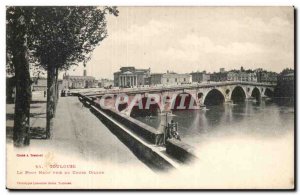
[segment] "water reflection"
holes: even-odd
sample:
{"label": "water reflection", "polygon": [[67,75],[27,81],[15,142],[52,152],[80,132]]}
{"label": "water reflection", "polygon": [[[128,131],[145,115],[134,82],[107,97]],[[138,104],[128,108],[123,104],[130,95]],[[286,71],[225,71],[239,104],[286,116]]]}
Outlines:
{"label": "water reflection", "polygon": [[174,111],[172,116],[159,115],[150,119],[143,117],[135,117],[139,120],[157,129],[163,129],[167,121],[173,120],[179,124],[179,132],[182,139],[189,142],[191,145],[195,144],[209,136],[225,136],[235,134],[242,134],[248,136],[266,136],[270,137],[279,135],[288,131],[292,131],[294,128],[294,109],[293,104],[283,104],[282,101],[280,103],[267,99],[259,102],[259,103],[255,100],[250,100],[237,104],[229,103],[225,103],[221,105],[207,107],[207,110],[186,110]]}
{"label": "water reflection", "polygon": [[224,119],[225,109],[225,108],[227,105],[222,104],[224,105],[214,106],[210,106],[206,108],[208,109],[205,113],[205,117],[208,123],[209,124],[207,125],[212,127],[220,125],[223,122],[220,122]]}

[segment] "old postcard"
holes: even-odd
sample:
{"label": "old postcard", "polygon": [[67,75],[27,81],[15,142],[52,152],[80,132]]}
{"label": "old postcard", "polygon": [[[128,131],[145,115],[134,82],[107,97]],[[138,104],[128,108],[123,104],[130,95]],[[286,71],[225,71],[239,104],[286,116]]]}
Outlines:
{"label": "old postcard", "polygon": [[74,6],[6,6],[6,15],[6,185],[8,189],[177,189],[280,189],[293,190],[295,186],[295,106],[295,88],[294,7],[170,7]]}

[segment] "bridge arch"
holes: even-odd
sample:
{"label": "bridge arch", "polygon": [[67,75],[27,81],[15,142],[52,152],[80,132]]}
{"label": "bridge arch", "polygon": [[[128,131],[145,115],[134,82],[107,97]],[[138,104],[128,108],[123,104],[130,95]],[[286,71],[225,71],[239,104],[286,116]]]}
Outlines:
{"label": "bridge arch", "polygon": [[[152,116],[156,116],[161,112],[160,107],[157,102],[153,104],[150,104],[149,107],[146,107],[146,104],[149,97],[142,97],[142,99],[140,99],[142,106],[142,108],[138,107],[140,106],[138,105],[133,106],[131,110],[130,111],[130,115],[131,117],[135,117],[139,116],[141,117]],[[151,100],[153,100],[152,97]]]}
{"label": "bridge arch", "polygon": [[197,93],[197,98],[199,99],[203,98],[203,94],[204,95],[202,92],[198,92],[200,93]]}
{"label": "bridge arch", "polygon": [[272,98],[274,96],[274,92],[269,88],[266,88],[264,91],[264,95],[270,98]]}
{"label": "bridge arch", "polygon": [[[197,106],[197,103],[195,97],[189,93],[185,92],[183,92],[178,94],[177,94],[176,98],[173,101],[171,105],[171,110],[181,110],[194,109],[189,107],[191,106],[189,105],[193,106]],[[183,105],[180,105],[182,100],[181,99],[185,97]],[[200,98],[202,98],[203,94],[199,93],[198,94],[198,98],[200,94],[201,97]]]}
{"label": "bridge arch", "polygon": [[206,95],[204,99],[204,105],[208,106],[217,105],[223,104],[225,100],[225,98],[223,94],[220,90],[216,89],[213,89],[209,91]]}
{"label": "bridge arch", "polygon": [[225,90],[225,94],[228,96],[230,94],[231,90],[229,88]]}
{"label": "bridge arch", "polygon": [[117,105],[117,108],[119,112],[120,112],[124,110],[128,107],[128,103],[127,102],[125,103],[121,103]]}
{"label": "bridge arch", "polygon": [[129,104],[128,99],[125,97],[128,97],[124,94],[115,94],[114,97],[114,106],[116,107],[117,111],[121,112],[128,108]]}
{"label": "bridge arch", "polygon": [[259,101],[260,103],[261,98],[261,94],[260,90],[256,87],[254,87],[253,91],[252,89],[251,97],[254,97],[258,103]]}
{"label": "bridge arch", "polygon": [[246,98],[246,93],[242,87],[240,86],[236,86],[232,91],[230,99],[234,102],[232,103],[235,103],[244,102]]}

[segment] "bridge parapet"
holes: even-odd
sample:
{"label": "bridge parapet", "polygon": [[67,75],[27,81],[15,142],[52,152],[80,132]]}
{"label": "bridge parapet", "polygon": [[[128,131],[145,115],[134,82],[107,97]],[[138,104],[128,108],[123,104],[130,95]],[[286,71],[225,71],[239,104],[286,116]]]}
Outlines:
{"label": "bridge parapet", "polygon": [[108,93],[111,94],[118,94],[122,93],[129,94],[135,94],[140,93],[138,94],[149,93],[156,93],[168,91],[178,91],[183,90],[181,91],[187,90],[203,88],[215,88],[223,86],[239,85],[244,86],[249,86],[266,87],[273,88],[277,85],[273,84],[266,83],[250,82],[232,81],[229,81],[225,82],[211,82],[207,83],[191,84],[180,85],[172,86],[157,86],[159,87],[152,86],[154,87],[135,88],[115,89],[111,89],[103,91],[84,92],[80,94],[87,96],[103,95]]}
{"label": "bridge parapet", "polygon": [[[250,82],[230,82],[218,83],[211,83],[192,85],[188,85],[172,87],[160,88],[149,88],[137,91],[136,89],[116,90],[110,90],[106,92],[98,93],[88,93],[80,94],[90,98],[99,98],[103,96],[107,96],[109,93],[112,97],[116,98],[122,95],[126,95],[128,100],[126,110],[122,111],[127,115],[130,116],[132,110],[131,103],[135,98],[137,94],[144,98],[149,96],[149,94],[154,95],[152,94],[160,95],[160,100],[164,99],[167,96],[171,97],[172,102],[176,97],[181,96],[185,94],[189,94],[191,98],[195,103],[196,107],[200,108],[205,105],[210,105],[210,99],[218,99],[211,104],[211,105],[226,102],[243,99],[244,100],[252,97],[255,95],[256,100],[266,96],[266,91],[269,90],[269,94],[273,92],[275,85],[271,84],[260,83]],[[164,103],[158,102],[157,104],[161,112],[164,112],[170,110],[174,104],[174,102],[169,103],[169,105]],[[112,103],[116,103],[116,101],[111,101]],[[252,93],[255,91],[255,94]]]}

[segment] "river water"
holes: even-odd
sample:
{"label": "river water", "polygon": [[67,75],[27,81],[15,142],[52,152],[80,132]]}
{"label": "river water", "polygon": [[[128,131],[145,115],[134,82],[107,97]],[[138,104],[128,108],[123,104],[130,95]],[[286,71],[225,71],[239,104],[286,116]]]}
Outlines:
{"label": "river water", "polygon": [[279,137],[287,132],[291,133],[294,129],[294,104],[288,104],[276,103],[271,100],[264,100],[259,104],[254,100],[248,100],[240,104],[226,103],[222,105],[206,107],[208,108],[205,110],[183,110],[175,111],[166,117],[165,115],[154,116],[150,118],[140,117],[135,118],[157,129],[163,130],[167,120],[173,120],[178,123],[179,133],[183,141],[193,146],[197,146],[202,142],[213,137],[223,138],[227,136],[235,136],[237,135],[249,137],[257,136],[262,138],[271,137]]}
{"label": "river water", "polygon": [[[172,116],[168,116],[168,121],[173,120],[178,123],[180,136],[185,143],[195,147],[195,152],[198,158],[194,164],[185,168],[180,181],[185,181],[194,182],[204,188],[289,188],[293,188],[294,184],[294,109],[293,103],[286,104],[289,100],[283,100],[284,104],[275,103],[274,101],[264,100],[259,104],[252,100],[248,100],[240,104],[224,103],[223,105],[207,107],[207,110],[188,110],[174,111]],[[151,119],[139,117],[137,119],[157,129],[162,129],[165,124],[166,116],[160,116]],[[176,182],[176,175],[170,176],[172,182]],[[177,182],[178,186],[186,182]]]}

